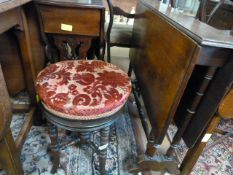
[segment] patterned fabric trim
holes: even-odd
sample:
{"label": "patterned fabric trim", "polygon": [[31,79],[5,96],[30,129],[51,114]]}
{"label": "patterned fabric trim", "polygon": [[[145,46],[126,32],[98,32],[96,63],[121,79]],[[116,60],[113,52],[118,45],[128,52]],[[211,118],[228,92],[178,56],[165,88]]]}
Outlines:
{"label": "patterned fabric trim", "polygon": [[45,108],[47,110],[51,113],[62,118],[64,118],[76,120],[91,120],[101,118],[107,117],[112,115],[119,111],[124,105],[124,104],[120,106],[109,112],[104,113],[97,115],[83,116],[71,115],[56,111],[48,107],[43,103],[42,104]]}

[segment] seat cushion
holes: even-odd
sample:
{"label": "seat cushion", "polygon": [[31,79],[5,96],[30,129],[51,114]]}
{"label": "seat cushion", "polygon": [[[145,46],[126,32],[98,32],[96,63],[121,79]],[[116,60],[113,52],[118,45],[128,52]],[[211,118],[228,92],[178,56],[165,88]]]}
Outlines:
{"label": "seat cushion", "polygon": [[131,91],[131,83],[129,78],[126,73],[116,66],[112,64],[97,60],[76,60],[74,61],[62,61],[48,66],[38,74],[36,82],[36,90],[45,108],[52,113],[58,116],[71,119],[82,120],[86,120],[95,119],[111,115],[118,111],[125,103]]}

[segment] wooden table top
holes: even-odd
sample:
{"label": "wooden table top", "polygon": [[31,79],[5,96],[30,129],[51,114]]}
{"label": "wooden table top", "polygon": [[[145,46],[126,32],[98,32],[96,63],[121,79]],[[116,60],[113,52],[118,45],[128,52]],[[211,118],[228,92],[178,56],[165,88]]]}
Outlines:
{"label": "wooden table top", "polygon": [[82,7],[99,8],[105,8],[104,3],[103,5],[103,0],[33,0],[36,2],[40,4],[53,5],[61,6],[76,7]]}
{"label": "wooden table top", "polygon": [[32,0],[0,0],[0,13],[2,13],[9,10],[22,5],[27,3],[31,1]]}
{"label": "wooden table top", "polygon": [[223,30],[219,30],[204,23],[198,20],[193,17],[184,15],[177,10],[170,7],[160,1],[161,2],[158,2],[154,0],[140,0],[140,4],[141,3],[145,6],[153,11],[158,14],[166,20],[173,24],[176,27],[185,33],[194,40],[201,45],[208,46],[220,47],[225,48],[229,48],[233,49],[233,36],[229,33]]}

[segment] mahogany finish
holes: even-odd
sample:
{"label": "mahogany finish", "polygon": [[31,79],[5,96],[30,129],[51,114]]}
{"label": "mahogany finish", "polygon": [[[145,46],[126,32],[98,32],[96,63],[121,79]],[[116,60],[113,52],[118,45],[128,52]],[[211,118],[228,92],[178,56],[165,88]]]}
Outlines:
{"label": "mahogany finish", "polygon": [[197,161],[199,157],[203,151],[207,143],[208,142],[203,142],[201,141],[205,134],[206,133],[212,133],[218,124],[221,118],[218,116],[214,116],[211,121],[211,122],[205,130],[204,134],[203,132],[201,139],[200,137],[197,143],[196,143],[194,147],[188,150],[182,162],[180,167],[181,171],[181,175],[185,175],[190,174],[191,171]]}
{"label": "mahogany finish", "polygon": [[15,0],[10,0],[12,1],[6,0],[2,0],[0,3],[0,13],[2,13],[14,8],[21,6],[31,1],[32,0],[19,0],[21,1]]}
{"label": "mahogany finish", "polygon": [[62,0],[33,0],[40,3],[41,4],[54,5],[64,7],[79,7],[83,8],[83,7],[87,8],[91,8],[91,9],[95,8],[100,9],[100,8],[104,8],[103,1],[101,0],[90,0],[92,1],[88,0],[64,0],[66,1]]}
{"label": "mahogany finish", "polygon": [[[146,158],[139,161],[138,168],[136,172],[151,169],[155,170],[160,167],[158,165],[158,160],[164,163],[165,159],[158,159],[156,155],[156,150],[162,142],[169,125],[175,117],[175,121],[178,126],[178,131],[167,155],[170,156],[179,140],[183,137],[188,147],[195,147],[197,140],[199,140],[214,114],[220,102],[231,79],[233,70],[229,69],[233,46],[233,36],[224,32],[214,28],[191,17],[185,16],[172,8],[159,2],[148,0],[139,0],[136,13],[141,15],[135,20],[133,32],[133,42],[138,44],[138,48],[134,48],[130,50],[131,63],[137,79],[137,83],[141,92],[146,109],[152,128],[148,140],[146,153],[153,161],[148,163]],[[168,162],[164,169],[168,170]],[[183,162],[188,164],[191,162]]]}
{"label": "mahogany finish", "polygon": [[180,30],[194,40],[200,45],[205,46],[209,46],[223,48],[233,48],[232,41],[233,36],[229,34],[226,34],[224,30],[219,30],[189,16],[186,16],[172,8],[161,2],[159,2],[151,0],[140,0],[139,2],[143,4],[144,4],[144,6],[160,16],[160,17],[176,27],[176,28]]}
{"label": "mahogany finish", "polygon": [[[10,129],[10,125],[12,114],[11,112],[12,110],[10,103],[10,101],[1,70],[0,69],[1,101],[3,103],[0,107],[1,113],[1,124],[5,125],[1,127],[0,136],[0,159],[1,167],[6,170],[8,174],[17,174],[21,175],[23,172],[19,157],[21,148],[32,125],[33,118],[35,109],[34,105],[36,104],[34,85],[35,71],[34,64],[32,56],[31,48],[30,37],[27,20],[23,9],[20,5],[24,4],[29,1],[5,1],[0,4],[0,17],[1,23],[0,30],[0,34],[2,34],[10,29],[13,31],[17,39],[20,52],[21,56],[24,75],[26,87],[30,98],[30,109],[26,106],[29,111],[27,118],[24,123],[19,133],[18,138],[14,142]],[[22,110],[21,105],[18,109]],[[1,55],[2,58],[4,55]]]}
{"label": "mahogany finish", "polygon": [[1,96],[0,105],[0,110],[1,114],[0,119],[0,168],[3,168],[8,174],[13,175],[19,175],[23,174],[23,171],[20,159],[20,154],[22,146],[30,129],[32,125],[33,117],[35,109],[33,107],[27,115],[27,117],[24,122],[16,140],[17,141],[14,141],[10,127],[10,125],[12,118],[12,108],[9,96],[7,90],[2,71],[1,66],[0,67],[0,98]]}
{"label": "mahogany finish", "polygon": [[[50,6],[40,5],[40,11],[42,18],[43,22],[44,32],[48,33],[52,33],[73,34],[84,35],[93,36],[99,36],[100,32],[101,11],[97,9],[73,8],[56,7]],[[61,25],[62,23],[71,25],[73,26],[73,30],[71,31],[67,31],[61,30]]]}
{"label": "mahogany finish", "polygon": [[130,54],[132,66],[137,78],[139,85],[142,89],[142,94],[149,118],[154,130],[154,135],[156,138],[155,143],[160,144],[164,138],[167,128],[163,127],[169,124],[173,116],[188,80],[194,67],[197,57],[193,57],[198,54],[199,50],[195,42],[164,20],[160,18],[160,16],[148,10],[142,5],[137,6],[137,13],[142,13],[144,18],[135,20],[133,37],[134,35],[134,42],[140,44],[140,48],[132,49]]}
{"label": "mahogany finish", "polygon": [[40,37],[40,32],[39,23],[37,19],[37,16],[35,7],[33,3],[32,2],[27,4],[24,7],[24,9],[27,19],[28,26],[31,26],[27,29],[29,30],[30,39],[32,54],[34,65],[36,75],[44,68],[45,64],[45,58],[44,49],[42,41]]}
{"label": "mahogany finish", "polygon": [[[50,44],[51,40],[57,37],[63,37],[63,49],[69,50],[65,46],[66,44],[70,45],[74,45],[75,48],[71,57],[76,57],[76,54],[79,59],[86,59],[86,55],[89,58],[94,58],[94,54],[99,58],[103,59],[100,50],[104,44],[104,7],[101,0],[91,2],[87,1],[77,1],[71,0],[67,1],[55,0],[46,1],[42,0],[35,0],[36,8],[37,8],[38,18],[40,23],[41,37],[45,45],[46,55],[50,62],[53,62],[57,60],[57,53],[53,53],[56,51],[50,51],[53,44],[54,44],[59,48],[55,43]],[[78,41],[77,43],[73,42],[69,43],[70,39],[68,38],[73,38],[72,41]],[[68,25],[68,29],[62,27],[62,25]],[[87,38],[79,42],[79,37],[83,38]],[[86,52],[80,53],[80,49]],[[63,56],[60,51],[58,54]],[[92,45],[88,44],[92,41]],[[89,48],[85,47],[89,45]],[[64,57],[66,58],[70,56]]]}
{"label": "mahogany finish", "polygon": [[6,84],[3,75],[1,65],[0,68],[0,95],[1,99],[5,99],[4,100],[0,100],[0,108],[1,112],[0,123],[0,141],[8,131],[7,130],[9,129],[12,115],[10,99],[8,93],[6,86]]}
{"label": "mahogany finish", "polygon": [[[229,86],[232,82],[233,76],[233,71],[232,67],[233,65],[233,61],[232,57],[228,57],[227,61],[223,67],[219,69],[213,78],[213,79],[206,92],[201,102],[200,103],[198,108],[193,118],[185,132],[183,136],[183,138],[185,142],[188,147],[193,147],[204,131],[204,130],[208,125],[211,119],[215,113],[226,91],[229,87]],[[192,136],[194,137],[189,137]]]}
{"label": "mahogany finish", "polygon": [[[67,59],[76,59],[80,58],[81,59],[85,59],[87,56],[88,49],[91,47],[91,39],[86,37],[80,37],[82,36],[77,37],[62,35],[56,35],[54,38],[54,44],[56,45],[60,52],[60,60]],[[64,41],[66,41],[69,46],[69,50],[65,47],[64,46]],[[76,51],[78,45],[79,50],[78,53]]]}
{"label": "mahogany finish", "polygon": [[[26,88],[24,76],[24,73],[22,65],[20,49],[18,47],[17,39],[14,34],[14,28],[13,30],[9,29],[11,30],[5,32],[1,34],[0,39],[1,46],[0,51],[1,58],[0,58],[4,75],[6,80],[8,91],[10,95],[14,95],[23,90]],[[27,19],[27,25],[31,27],[28,28],[29,32],[30,42],[32,54],[32,58],[34,63],[35,73],[38,73],[44,66],[44,55],[40,37],[39,32],[39,27],[37,23],[37,21],[35,17],[35,10],[33,7],[32,3],[28,3],[23,6]],[[8,1],[9,3],[5,2],[4,5],[1,6],[0,7],[4,6],[5,9],[6,4],[11,5],[16,6],[11,2],[13,1]],[[6,21],[9,19],[7,18],[6,19],[2,19]],[[18,1],[14,3],[18,5]]]}
{"label": "mahogany finish", "polygon": [[31,102],[35,104],[35,92],[33,84],[34,84],[33,81],[35,77],[35,72],[34,65],[32,57],[30,40],[29,35],[28,26],[27,24],[25,15],[22,8],[18,7],[13,9],[12,9],[0,14],[0,20],[2,21],[0,29],[0,33],[6,32],[8,30],[14,27],[17,27],[17,30],[14,30],[19,43],[19,45],[22,57],[22,62],[24,70],[25,79],[26,83],[26,87],[27,87]]}
{"label": "mahogany finish", "polygon": [[193,148],[189,149],[181,165],[181,174],[184,175],[189,174],[197,161],[199,157],[203,151],[207,144],[207,141],[202,141],[202,139],[205,135],[206,134],[213,134],[221,119],[233,119],[233,112],[232,108],[233,104],[233,90],[229,88],[233,88],[232,87],[228,87],[226,90],[226,95],[220,104],[218,109],[214,116],[211,120],[210,123],[202,134],[202,135],[198,141]]}
{"label": "mahogany finish", "polygon": [[[91,46],[91,41],[96,40],[98,41],[100,46],[103,39],[103,35],[104,7],[100,4],[100,6],[96,6],[96,2],[101,3],[103,1],[96,1],[93,4],[88,1],[85,3],[80,3],[81,1],[46,1],[36,0],[36,6],[39,19],[42,40],[44,41],[46,55],[49,60],[53,62],[65,59],[86,59]],[[51,144],[49,148],[53,164],[52,173],[56,173],[60,162],[60,150],[73,144],[80,145],[84,150],[87,146],[90,147],[99,154],[99,169],[101,175],[105,175],[105,167],[107,155],[107,150],[109,137],[110,127],[119,116],[115,114],[101,118],[89,120],[83,120],[63,118],[56,115],[43,108],[42,111],[49,123],[49,133],[51,140]],[[79,138],[66,143],[60,143],[58,139],[58,127],[69,131],[70,132],[78,132]],[[90,134],[95,131],[100,131],[100,143],[98,146],[90,140]],[[68,32],[61,28],[62,24],[70,25],[71,28]],[[59,57],[53,53],[57,48],[59,51]],[[58,57],[57,60],[54,55]]]}

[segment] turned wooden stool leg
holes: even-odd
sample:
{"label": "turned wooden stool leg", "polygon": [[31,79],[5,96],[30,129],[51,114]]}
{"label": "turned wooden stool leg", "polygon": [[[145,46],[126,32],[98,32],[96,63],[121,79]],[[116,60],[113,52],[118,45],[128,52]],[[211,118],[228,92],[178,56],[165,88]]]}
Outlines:
{"label": "turned wooden stool leg", "polygon": [[51,144],[49,148],[50,150],[50,154],[53,166],[51,172],[52,174],[56,173],[59,166],[60,160],[60,147],[58,139],[58,131],[57,126],[54,125],[50,123],[48,124],[49,126],[49,134],[51,142]]}
{"label": "turned wooden stool leg", "polygon": [[85,150],[86,148],[87,150],[88,145],[87,144],[90,140],[90,132],[80,132],[79,134],[80,140],[81,148]]}
{"label": "turned wooden stool leg", "polygon": [[99,156],[99,161],[100,171],[100,175],[105,175],[105,167],[107,156],[107,149],[109,141],[109,134],[110,128],[109,126],[100,130],[100,144],[99,151],[100,149]]}
{"label": "turned wooden stool leg", "polygon": [[113,140],[116,134],[116,126],[114,122],[110,127],[109,138],[110,141],[114,141]]}

